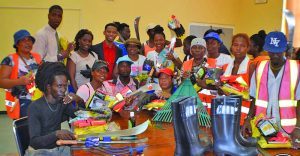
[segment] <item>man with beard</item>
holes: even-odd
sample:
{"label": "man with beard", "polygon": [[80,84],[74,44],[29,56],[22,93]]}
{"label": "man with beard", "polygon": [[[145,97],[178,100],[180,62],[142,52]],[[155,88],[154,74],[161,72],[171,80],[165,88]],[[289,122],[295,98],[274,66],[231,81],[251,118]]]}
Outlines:
{"label": "man with beard", "polygon": [[61,23],[62,19],[63,11],[62,7],[58,5],[54,5],[49,8],[48,19],[48,24],[44,27],[38,31],[35,37],[36,40],[34,45],[33,46],[33,51],[40,53],[41,56],[44,61],[52,62],[61,61],[69,56],[69,54],[74,48],[73,44],[69,42],[67,49],[65,50],[62,49],[59,39],[59,35],[58,34],[57,29]]}
{"label": "man with beard", "polygon": [[139,85],[138,81],[130,76],[131,70],[131,65],[134,63],[127,57],[120,57],[122,58],[118,59],[117,65],[118,71],[118,75],[117,79],[114,79],[113,84],[115,85],[115,89],[116,97],[119,92],[124,98],[125,96],[125,105],[124,109],[127,110],[133,110],[136,105],[138,101],[136,100],[136,96],[128,96],[128,93],[136,91],[139,87]]}
{"label": "man with beard", "polygon": [[74,93],[66,94],[68,84],[68,80],[70,80],[67,70],[63,64],[59,62],[45,62],[40,66],[36,75],[36,84],[37,88],[41,90],[44,94],[42,97],[31,103],[29,107],[28,114],[28,118],[30,141],[30,146],[28,150],[27,149],[28,154],[53,155],[65,155],[70,154],[70,148],[64,146],[60,147],[55,143],[59,140],[74,140],[75,136],[70,131],[61,129],[61,123],[70,118],[71,117],[75,117],[74,113],[75,109],[73,107],[70,103],[79,99]]}
{"label": "man with beard", "polygon": [[103,33],[105,36],[105,40],[102,42],[98,44],[92,46],[91,49],[93,51],[98,55],[98,59],[101,60],[103,60],[108,63],[108,67],[109,71],[107,76],[107,80],[111,80],[113,77],[113,70],[116,62],[118,58],[123,56],[122,54],[122,50],[117,47],[114,43],[114,41],[118,34],[117,32],[117,28],[116,24],[112,23],[109,23],[105,25],[105,29]]}
{"label": "man with beard", "polygon": [[113,83],[117,86],[115,86],[115,91],[116,93],[120,93],[124,88],[124,87],[128,87],[131,91],[134,91],[138,89],[138,81],[130,76],[131,70],[131,66],[133,63],[130,59],[125,57],[121,57],[118,61],[117,63],[118,65],[118,75],[120,75],[116,78]]}
{"label": "man with beard", "polygon": [[257,67],[255,73],[252,75],[250,89],[250,95],[254,98],[253,103],[248,115],[248,120],[246,120],[246,124],[244,126],[244,130],[246,129],[250,130],[249,123],[251,117],[256,116],[262,114],[266,119],[271,118],[275,119],[280,132],[285,136],[290,137],[295,148],[299,148],[300,143],[296,140],[300,139],[300,109],[299,102],[297,106],[297,101],[300,100],[299,71],[299,64],[297,61],[284,58],[284,53],[287,47],[287,40],[285,36],[282,32],[275,31],[269,33],[266,37],[264,47],[263,47],[265,51],[268,51],[270,60],[265,60],[261,62]]}

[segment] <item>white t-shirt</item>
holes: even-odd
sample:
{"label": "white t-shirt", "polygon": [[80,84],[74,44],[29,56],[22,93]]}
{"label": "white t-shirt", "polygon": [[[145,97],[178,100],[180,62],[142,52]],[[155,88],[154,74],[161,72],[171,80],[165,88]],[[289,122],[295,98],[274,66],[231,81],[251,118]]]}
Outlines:
{"label": "white t-shirt", "polygon": [[94,57],[90,52],[89,55],[86,57],[82,57],[76,52],[72,52],[70,58],[75,64],[76,66],[75,80],[77,83],[77,85],[78,87],[89,82],[91,80],[87,78],[86,78],[81,74],[80,73],[81,70],[85,70],[87,69],[86,65],[87,65],[91,68],[97,58],[97,53],[96,55],[93,51]]}
{"label": "white t-shirt", "polygon": [[117,60],[117,64],[118,64],[120,59],[123,58],[125,58],[130,60],[134,63],[131,66],[131,71],[130,75],[135,77],[136,76],[140,73],[142,73],[143,69],[143,65],[146,58],[145,56],[141,55],[139,55],[139,57],[137,61],[134,61],[129,58],[128,55],[126,55],[122,57]]}
{"label": "white t-shirt", "polygon": [[56,37],[56,30],[52,28],[48,23],[46,26],[39,30],[35,36],[35,43],[34,43],[32,51],[40,53],[41,56],[44,61],[53,62],[57,62],[58,47]]}
{"label": "white t-shirt", "polygon": [[[173,62],[172,61],[167,59],[166,55],[167,53],[167,49],[164,49],[159,53],[155,51],[152,51],[147,54],[147,58],[155,63],[154,64],[154,65],[156,69],[156,71],[159,71],[159,69],[164,68],[169,68],[174,70],[174,66],[175,66]],[[174,58],[177,59],[178,57],[177,53],[175,52],[173,52]]]}
{"label": "white t-shirt", "polygon": [[228,63],[232,62],[232,57],[229,55],[225,55],[227,54],[219,53],[221,54],[217,57],[219,58],[216,58],[216,66],[218,67],[222,67],[226,64],[230,64]]}
{"label": "white t-shirt", "polygon": [[[248,68],[248,63],[250,60],[248,57],[247,55],[241,63],[238,70],[237,74],[244,74],[248,72],[247,70]],[[231,75],[234,64],[234,59],[232,59],[232,60],[228,65],[226,69],[224,74],[223,75],[227,76]]]}

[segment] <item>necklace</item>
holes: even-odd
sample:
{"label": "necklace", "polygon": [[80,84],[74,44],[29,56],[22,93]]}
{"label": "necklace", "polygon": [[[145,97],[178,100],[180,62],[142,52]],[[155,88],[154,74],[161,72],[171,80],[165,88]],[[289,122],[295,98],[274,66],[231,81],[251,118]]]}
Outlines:
{"label": "necklace", "polygon": [[45,96],[44,97],[46,102],[49,108],[52,112],[56,112],[58,109],[58,104],[55,109],[52,109]]}
{"label": "necklace", "polygon": [[[30,65],[28,65],[24,58],[23,59],[23,55],[22,57],[19,53],[18,55],[21,59],[24,64],[25,64],[25,68],[29,71],[33,70],[32,69],[31,70]],[[30,59],[32,59],[33,58],[31,54],[30,55]]]}

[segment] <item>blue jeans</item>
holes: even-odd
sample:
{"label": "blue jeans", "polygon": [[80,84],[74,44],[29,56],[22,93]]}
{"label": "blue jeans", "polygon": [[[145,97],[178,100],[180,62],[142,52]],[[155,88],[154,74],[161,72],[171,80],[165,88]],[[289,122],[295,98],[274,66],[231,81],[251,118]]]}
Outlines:
{"label": "blue jeans", "polygon": [[30,147],[26,150],[25,156],[70,156],[71,154],[71,148],[68,146],[61,146],[51,149],[41,149],[35,150]]}

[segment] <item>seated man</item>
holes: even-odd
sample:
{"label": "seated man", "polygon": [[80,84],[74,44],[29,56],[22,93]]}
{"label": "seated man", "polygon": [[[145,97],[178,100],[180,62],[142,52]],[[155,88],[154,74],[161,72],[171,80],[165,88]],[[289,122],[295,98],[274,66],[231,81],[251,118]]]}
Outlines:
{"label": "seated man", "polygon": [[161,99],[166,99],[170,98],[173,93],[174,93],[176,89],[173,85],[173,81],[172,81],[174,74],[172,70],[168,68],[163,68],[165,69],[161,69],[158,74],[159,85],[161,89],[155,92],[156,96]]}
{"label": "seated man", "polygon": [[44,93],[42,97],[31,103],[29,107],[28,114],[29,129],[30,141],[30,147],[33,147],[27,150],[27,154],[34,155],[34,154],[47,155],[70,155],[70,149],[66,147],[60,147],[55,143],[59,140],[74,140],[75,136],[71,132],[67,130],[61,130],[61,123],[66,120],[70,117],[75,117],[74,112],[75,110],[70,103],[78,98],[74,93],[66,94],[68,84],[68,80],[70,80],[70,78],[67,70],[63,64],[58,62],[46,62],[41,65],[38,70],[36,76],[36,87]]}
{"label": "seated man", "polygon": [[138,81],[130,76],[131,70],[131,65],[134,63],[127,57],[122,57],[118,59],[117,65],[118,77],[113,82],[114,85],[115,83],[115,92],[116,94],[120,93],[125,99],[126,104],[124,109],[126,110],[130,110],[134,108],[136,106],[137,102],[133,100],[137,97],[133,96],[128,96],[128,93],[131,92],[135,91],[139,88],[139,84]]}
{"label": "seated man", "polygon": [[118,59],[117,63],[117,67],[118,75],[117,79],[113,80],[113,82],[115,85],[115,92],[118,93],[123,92],[121,91],[125,88],[123,87],[127,87],[132,91],[134,91],[138,89],[139,88],[138,85],[139,84],[137,80],[132,78],[130,75],[131,71],[131,65],[134,63],[127,57],[123,57],[119,59]]}

